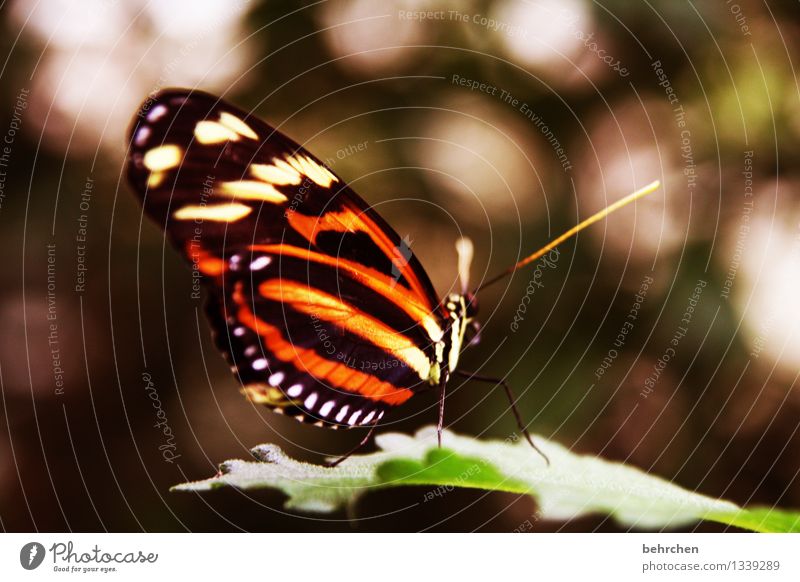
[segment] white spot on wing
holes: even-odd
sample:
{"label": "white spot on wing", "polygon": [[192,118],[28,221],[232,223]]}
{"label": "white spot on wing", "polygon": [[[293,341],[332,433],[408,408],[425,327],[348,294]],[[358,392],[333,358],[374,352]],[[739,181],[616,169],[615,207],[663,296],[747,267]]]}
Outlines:
{"label": "white spot on wing", "polygon": [[357,422],[362,412],[361,410],[356,410],[350,417],[347,422],[350,425],[355,425]]}
{"label": "white spot on wing", "polygon": [[136,133],[135,142],[136,146],[142,146],[146,142],[150,135],[151,131],[149,127],[143,126],[138,129]]}
{"label": "white spot on wing", "polygon": [[235,181],[221,182],[216,189],[217,193],[234,199],[255,200],[263,201],[273,203],[282,203],[288,200],[286,196],[277,190],[272,185],[256,180],[241,180]]}
{"label": "white spot on wing", "polygon": [[200,144],[216,144],[228,141],[237,141],[243,136],[255,140],[258,138],[257,134],[242,120],[236,116],[226,112],[222,112],[219,117],[219,121],[204,120],[199,122],[195,125],[194,132],[195,137]]}
{"label": "white spot on wing", "polygon": [[272,386],[277,386],[283,381],[285,376],[283,372],[277,372],[273,374],[268,378],[268,383]]}
{"label": "white spot on wing", "polygon": [[332,173],[309,157],[301,154],[297,154],[287,158],[287,162],[298,172],[307,177],[320,186],[327,188],[332,182],[339,181]]}
{"label": "white spot on wing", "polygon": [[251,127],[238,117],[228,112],[222,112],[220,115],[220,123],[238,134],[251,139],[256,140],[258,139],[258,135],[253,131]]}
{"label": "white spot on wing", "polygon": [[262,358],[252,361],[252,365],[253,369],[258,370],[263,370],[267,368],[268,363],[266,359]]}
{"label": "white spot on wing", "polygon": [[145,167],[152,172],[158,172],[174,168],[180,164],[183,153],[182,149],[176,145],[169,144],[156,147],[149,150],[144,154],[143,162]]}
{"label": "white spot on wing", "polygon": [[234,131],[218,122],[205,120],[197,123],[194,129],[194,136],[198,142],[205,145],[221,143],[227,141],[235,141],[239,139],[239,135]]}
{"label": "white spot on wing", "polygon": [[158,187],[162,183],[166,176],[165,172],[152,172],[149,176],[147,180],[147,186],[150,188],[154,188]]}
{"label": "white spot on wing", "polygon": [[319,411],[320,416],[325,417],[327,417],[335,405],[335,401],[331,400],[322,405],[322,406]]}
{"label": "white spot on wing", "polygon": [[149,111],[146,118],[150,122],[154,122],[158,120],[166,114],[168,110],[166,106],[162,104],[158,104]]}
{"label": "white spot on wing", "polygon": [[335,418],[336,422],[342,422],[345,417],[347,414],[349,409],[349,405],[344,405],[337,414]]}
{"label": "white spot on wing", "polygon": [[317,401],[318,397],[317,393],[313,392],[304,400],[304,405],[307,410],[312,410]]}
{"label": "white spot on wing", "polygon": [[264,164],[252,164],[250,167],[251,173],[257,178],[270,184],[279,185],[297,185],[301,183],[302,179],[300,173],[287,163],[281,160],[274,159],[274,165]]}
{"label": "white spot on wing", "polygon": [[251,270],[259,270],[269,265],[272,261],[271,257],[265,256],[261,256],[251,262],[250,267]]}
{"label": "white spot on wing", "polygon": [[303,391],[303,386],[300,384],[295,384],[290,387],[285,393],[291,398],[295,398],[301,395]]}
{"label": "white spot on wing", "polygon": [[206,220],[218,222],[233,222],[242,218],[248,215],[252,212],[252,208],[246,205],[237,203],[222,203],[224,204],[194,205],[187,205],[180,208],[173,213],[173,217],[177,220]]}
{"label": "white spot on wing", "polygon": [[361,424],[367,424],[372,420],[375,415],[375,411],[373,409],[361,422]]}

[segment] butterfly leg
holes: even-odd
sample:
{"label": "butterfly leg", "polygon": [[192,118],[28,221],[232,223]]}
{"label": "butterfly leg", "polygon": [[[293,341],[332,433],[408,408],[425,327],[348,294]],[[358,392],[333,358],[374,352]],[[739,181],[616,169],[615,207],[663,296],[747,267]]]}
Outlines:
{"label": "butterfly leg", "polygon": [[437,436],[438,440],[438,447],[441,448],[442,444],[442,435],[444,420],[445,388],[446,390],[446,380],[440,383],[439,407],[438,408]]}
{"label": "butterfly leg", "polygon": [[534,443],[532,438],[523,421],[519,411],[516,406],[516,397],[508,384],[502,379],[495,378],[477,375],[471,372],[456,370],[456,373],[460,376],[472,380],[500,385],[503,387],[509,402],[512,411],[515,417],[518,427],[532,448],[540,455],[544,458],[548,466],[550,465],[549,459]]}
{"label": "butterfly leg", "polygon": [[327,467],[332,468],[337,466],[356,452],[368,443],[379,423],[375,422],[369,429],[365,437],[353,448],[345,454],[333,461],[324,463]]}

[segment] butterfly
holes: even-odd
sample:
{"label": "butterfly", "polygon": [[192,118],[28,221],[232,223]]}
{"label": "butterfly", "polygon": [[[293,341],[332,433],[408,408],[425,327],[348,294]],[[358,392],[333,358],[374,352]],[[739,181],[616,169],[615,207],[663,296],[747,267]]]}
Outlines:
{"label": "butterfly", "polygon": [[[458,242],[462,291],[439,300],[430,279],[409,246],[378,213],[317,157],[260,119],[212,95],[195,90],[167,89],[151,96],[141,105],[130,128],[127,160],[128,178],[146,213],[160,227],[204,282],[208,297],[206,310],[216,342],[249,400],[296,419],[329,428],[371,427],[361,447],[386,415],[418,393],[434,389],[439,391],[439,433],[441,442],[446,385],[451,376],[459,372],[459,356],[476,329],[477,291],[528,264],[574,233],[602,217],[599,213],[470,293],[466,283],[472,249],[466,238]],[[520,429],[532,446],[533,442],[514,405],[515,399],[505,381],[497,381],[506,391]],[[465,372],[472,379],[490,380]]]}

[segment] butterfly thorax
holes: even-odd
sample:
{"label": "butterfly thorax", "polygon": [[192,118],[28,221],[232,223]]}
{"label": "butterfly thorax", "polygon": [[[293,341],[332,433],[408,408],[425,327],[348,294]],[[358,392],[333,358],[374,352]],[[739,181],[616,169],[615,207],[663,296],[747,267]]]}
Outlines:
{"label": "butterfly thorax", "polygon": [[439,373],[436,377],[430,377],[429,382],[434,385],[447,380],[450,374],[456,370],[461,352],[465,339],[465,335],[475,317],[477,304],[472,294],[450,294],[445,299],[442,304],[447,316],[445,331],[442,343],[444,348],[437,350],[438,369],[443,370],[444,374]]}

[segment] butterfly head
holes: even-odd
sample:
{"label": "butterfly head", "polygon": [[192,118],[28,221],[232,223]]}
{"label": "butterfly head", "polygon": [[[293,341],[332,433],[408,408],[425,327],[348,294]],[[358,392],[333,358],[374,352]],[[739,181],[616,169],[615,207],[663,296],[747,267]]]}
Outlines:
{"label": "butterfly head", "polygon": [[453,293],[448,295],[444,302],[444,307],[449,319],[453,321],[458,321],[461,327],[467,327],[475,318],[478,311],[478,305],[477,298],[471,293],[459,294]]}

